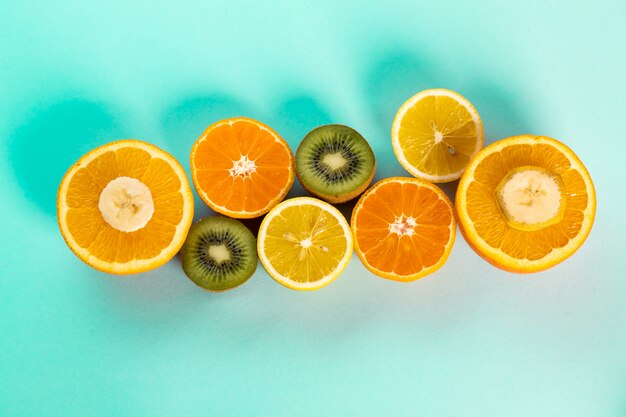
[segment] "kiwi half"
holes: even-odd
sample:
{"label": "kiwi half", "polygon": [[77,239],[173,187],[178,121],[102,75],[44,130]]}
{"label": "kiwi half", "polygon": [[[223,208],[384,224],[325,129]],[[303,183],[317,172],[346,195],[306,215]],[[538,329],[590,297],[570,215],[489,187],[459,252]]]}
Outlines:
{"label": "kiwi half", "polygon": [[256,270],[257,264],[256,240],[251,231],[240,221],[220,216],[210,216],[199,221],[191,226],[186,240],[181,249],[182,266],[185,273],[195,284],[209,291],[223,291],[232,289],[242,284],[250,278]]}
{"label": "kiwi half", "polygon": [[355,198],[366,189],[374,177],[376,164],[373,151],[365,139],[355,130],[347,126],[337,124],[320,126],[314,129],[306,135],[298,147],[296,153],[296,172],[300,182],[307,191],[331,203],[341,203]]}

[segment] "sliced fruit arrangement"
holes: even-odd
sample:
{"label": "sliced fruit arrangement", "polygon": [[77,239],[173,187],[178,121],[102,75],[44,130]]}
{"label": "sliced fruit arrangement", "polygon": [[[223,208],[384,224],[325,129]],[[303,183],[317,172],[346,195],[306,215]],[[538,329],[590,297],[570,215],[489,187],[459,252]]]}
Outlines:
{"label": "sliced fruit arrangement", "polygon": [[595,216],[596,201],[593,183],[584,165],[571,149],[555,139],[527,135],[512,137],[497,142],[480,151],[469,165],[459,184],[456,197],[456,208],[461,232],[472,248],[487,261],[504,270],[521,273],[541,271],[557,264],[573,254],[582,244],[590,232]]}
{"label": "sliced fruit arrangement", "polygon": [[380,277],[400,281],[413,281],[437,270],[445,263],[451,251],[455,239],[456,225],[451,202],[439,188],[431,183],[420,179],[395,177],[380,181],[362,195],[354,209],[351,220],[357,254],[367,269]]}
{"label": "sliced fruit arrangement", "polygon": [[222,291],[235,288],[247,281],[256,270],[258,259],[256,249],[256,239],[248,228],[238,220],[228,218],[220,216],[210,216],[192,225],[186,240],[181,249],[181,259],[184,272],[197,285],[209,291]]}
{"label": "sliced fruit arrangement", "polygon": [[304,188],[312,194],[331,203],[340,203],[348,201],[360,195],[369,185],[374,177],[376,164],[373,151],[365,139],[355,130],[347,126],[334,124],[317,127],[307,134],[298,147],[296,154],[296,171],[299,179]]}
{"label": "sliced fruit arrangement", "polygon": [[399,108],[392,126],[392,139],[393,149],[401,165],[412,175],[436,183],[447,182],[459,179],[470,160],[483,146],[483,128],[480,116],[470,102],[458,93],[444,89],[429,89],[421,92],[412,97]]}
{"label": "sliced fruit arrangement", "polygon": [[295,171],[294,157],[287,143],[271,128],[255,120],[240,117],[220,121],[208,127],[192,148],[190,161],[192,177],[195,188],[202,200],[215,211],[234,218],[253,218],[265,214],[285,197],[294,181]]}
{"label": "sliced fruit arrangement", "polygon": [[349,225],[341,213],[331,205],[318,199],[307,197],[298,197],[281,202],[267,214],[260,226],[258,237],[258,257],[269,275],[284,286],[298,290],[313,290],[321,288],[336,279],[348,264],[353,251],[353,241]]}
{"label": "sliced fruit arrangement", "polygon": [[57,198],[57,214],[60,230],[68,246],[79,258],[96,269],[115,274],[130,274],[146,271],[164,264],[176,254],[184,241],[193,218],[193,195],[186,175],[180,164],[168,153],[148,143],[135,140],[121,140],[96,148],[79,159],[66,173],[59,187]]}
{"label": "sliced fruit arrangement", "polygon": [[[368,142],[355,129],[339,124],[319,126],[305,135],[294,156],[286,141],[265,124],[245,117],[226,119],[209,126],[191,148],[190,163],[193,183],[201,199],[212,209],[226,216],[211,216],[192,225],[194,206],[190,184],[181,165],[168,153],[148,143],[131,139],[109,143],[84,155],[65,174],[57,194],[57,218],[63,238],[78,258],[95,268],[112,274],[133,274],[156,268],[171,259],[180,249],[183,272],[197,285],[209,291],[225,291],[243,284],[254,274],[259,258],[267,273],[280,284],[295,290],[316,290],[335,280],[347,266],[354,249],[366,268],[380,277],[403,282],[413,281],[436,271],[448,260],[456,236],[456,221],[452,202],[433,182],[448,182],[460,178],[455,204],[460,229],[468,244],[484,259],[503,270],[520,273],[543,271],[570,257],[588,237],[595,218],[596,202],[594,185],[583,163],[566,145],[552,138],[526,135],[503,139],[483,149],[483,127],[479,114],[468,100],[451,90],[433,89],[419,92],[400,107],[392,125],[392,145],[400,164],[416,178],[392,177],[370,186],[376,172],[376,159]],[[318,198],[299,197],[283,201],[297,176],[305,189]],[[331,203],[342,203],[360,196],[349,223]],[[256,238],[238,218],[253,218],[265,215]]]}

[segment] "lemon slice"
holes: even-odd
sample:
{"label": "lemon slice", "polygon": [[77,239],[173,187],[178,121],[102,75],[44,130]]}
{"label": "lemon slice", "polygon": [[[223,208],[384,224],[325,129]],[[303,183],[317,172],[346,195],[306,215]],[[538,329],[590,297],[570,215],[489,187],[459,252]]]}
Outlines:
{"label": "lemon slice", "polygon": [[483,127],[479,114],[469,101],[456,92],[444,89],[430,89],[418,93],[402,105],[397,113],[392,126],[392,143],[395,154],[402,166],[414,176],[438,183],[453,181],[460,178],[472,157],[482,148],[484,139]]}
{"label": "lemon slice", "polygon": [[341,212],[329,204],[318,199],[306,197],[298,197],[283,202],[274,207],[265,217],[260,227],[258,237],[258,252],[261,263],[272,278],[286,287],[297,290],[315,290],[327,285],[338,277],[348,264],[353,251],[353,239],[349,225]]}

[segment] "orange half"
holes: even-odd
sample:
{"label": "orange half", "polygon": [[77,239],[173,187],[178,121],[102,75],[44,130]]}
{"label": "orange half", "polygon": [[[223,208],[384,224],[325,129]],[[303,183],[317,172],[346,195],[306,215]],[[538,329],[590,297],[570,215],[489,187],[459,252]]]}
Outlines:
{"label": "orange half", "polygon": [[[461,232],[470,246],[482,257],[497,267],[511,272],[524,273],[536,272],[552,267],[573,254],[583,243],[590,232],[595,217],[596,203],[594,186],[588,171],[572,150],[562,143],[552,138],[526,135],[504,139],[494,143],[479,152],[468,166],[458,186],[455,203]],[[517,193],[509,197],[522,205],[507,204],[502,200],[507,187],[513,181],[518,181]],[[547,195],[553,193],[553,199],[536,200],[535,196]],[[523,182],[522,174],[535,181]],[[551,206],[551,210],[545,210],[545,205]]]}
{"label": "orange half", "polygon": [[255,120],[240,117],[220,121],[208,127],[192,148],[190,160],[193,183],[201,199],[215,211],[234,218],[254,218],[264,214],[285,198],[293,183],[295,175],[295,160],[289,145],[271,128]]}
{"label": "orange half", "polygon": [[354,209],[351,219],[351,226],[354,236],[354,244],[357,254],[367,269],[381,277],[399,281],[412,281],[434,272],[444,264],[450,253],[455,239],[456,225],[451,202],[441,189],[429,182],[415,178],[394,177],[380,181],[362,195]]}
{"label": "orange half", "polygon": [[[69,248],[84,262],[101,271],[117,274],[130,274],[146,271],[164,264],[176,254],[184,242],[193,218],[193,197],[189,183],[183,168],[170,154],[148,143],[135,140],[121,140],[96,148],[82,157],[66,173],[59,187],[57,198],[57,214],[60,230]],[[138,184],[141,189],[148,190],[146,198],[138,203],[142,204],[149,200],[152,211],[138,224],[133,225],[133,231],[120,230],[118,223],[123,220],[102,209],[103,194],[116,183],[121,184],[114,199],[109,201],[116,213],[131,216],[141,208],[131,200],[134,190],[125,189],[123,184]],[[105,220],[106,213],[111,215]]]}

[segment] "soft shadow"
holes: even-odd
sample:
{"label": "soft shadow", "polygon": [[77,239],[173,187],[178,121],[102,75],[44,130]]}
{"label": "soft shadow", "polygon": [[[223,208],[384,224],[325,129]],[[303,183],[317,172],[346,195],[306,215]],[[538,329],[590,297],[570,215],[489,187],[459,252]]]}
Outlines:
{"label": "soft shadow", "polygon": [[471,83],[463,88],[463,93],[474,105],[482,118],[485,135],[485,146],[503,138],[517,135],[537,133],[536,125],[528,112],[515,97],[523,97],[523,93],[514,86],[499,85],[492,81],[476,76]]}
{"label": "soft shadow", "polygon": [[[270,119],[276,129],[288,142],[295,155],[295,153],[300,142],[310,131],[317,127],[328,124],[346,124],[346,121],[340,119],[333,115],[318,101],[311,95],[297,94],[299,95],[290,96],[280,102],[276,110]],[[334,204],[342,213],[349,222],[354,207],[358,199],[358,197],[348,202],[340,204]],[[316,197],[304,190],[297,177],[293,186],[287,196],[289,198],[300,196],[307,196]]]}
{"label": "soft shadow", "polygon": [[351,219],[352,213],[361,195],[359,195],[353,199],[343,203],[337,204],[333,204],[344,216],[348,222],[349,223]]}
{"label": "soft shadow", "polygon": [[[324,107],[324,106],[311,95],[301,94],[293,94],[283,98],[274,106],[275,110],[268,116],[268,122],[288,143],[295,156],[298,146],[305,135],[315,128],[322,125],[333,123],[339,123]],[[302,186],[297,177],[286,198],[290,198],[310,195]]]}
{"label": "soft shadow", "polygon": [[[407,48],[402,47],[373,54],[375,58],[363,78],[363,96],[368,106],[374,124],[373,128],[376,135],[380,137],[389,137],[391,128],[396,112],[404,102],[419,91],[432,88],[447,88],[458,92],[471,101],[478,111],[482,119],[485,132],[485,145],[505,137],[532,132],[535,130],[527,112],[514,98],[523,96],[523,92],[508,81],[505,86],[497,83],[503,78],[494,73],[493,78],[488,78],[482,73],[473,72],[466,67],[453,67],[440,65],[435,57]],[[374,150],[380,163],[375,180],[391,176],[410,176],[399,164],[388,141],[383,141],[383,146]],[[439,185],[454,202],[458,181]]]}
{"label": "soft shadow", "polygon": [[441,66],[436,58],[407,48],[380,53],[364,77],[363,87],[364,95],[378,128],[388,135],[395,115],[399,107],[408,99],[419,91],[432,88],[446,88],[454,90],[466,97],[477,109],[481,116],[485,130],[487,144],[504,137],[531,132],[533,127],[528,114],[519,102],[519,97],[524,97],[523,91],[511,81],[498,83],[503,77],[495,73],[490,79],[485,72],[461,66],[457,67]]}
{"label": "soft shadow", "polygon": [[436,69],[431,58],[423,54],[411,53],[404,49],[398,48],[390,51],[373,51],[372,56],[372,63],[366,67],[366,71],[362,77],[362,98],[368,112],[371,136],[381,140],[370,142],[376,155],[378,163],[375,181],[392,176],[405,176],[409,175],[398,162],[391,146],[390,130],[393,120],[400,105],[417,92],[432,87],[437,84]]}
{"label": "soft shadow", "polygon": [[[115,317],[117,321],[125,323],[120,327],[133,332],[139,329],[145,333],[160,332],[164,329],[176,329],[183,325],[208,303],[214,302],[208,294],[196,286],[183,274],[178,257],[159,268],[142,274],[123,276],[114,276],[102,273],[91,274],[88,285],[92,291],[92,295],[107,313],[106,315]],[[219,308],[218,305],[211,308]]]}
{"label": "soft shadow", "polygon": [[377,127],[388,136],[395,115],[400,105],[413,95],[422,90],[439,86],[437,75],[437,69],[433,61],[429,56],[400,49],[375,54],[375,59],[364,79],[363,87],[365,100],[366,100]]}
{"label": "soft shadow", "polygon": [[453,203],[454,203],[459,181],[458,180],[447,183],[443,183],[437,184],[444,192],[448,197],[451,201]]}
{"label": "soft shadow", "polygon": [[255,237],[258,237],[258,233],[261,223],[266,215],[262,215],[262,216],[256,218],[248,219],[241,219],[241,222],[252,232]]}
{"label": "soft shadow", "polygon": [[306,134],[316,127],[327,124],[334,123],[338,123],[320,103],[310,96],[304,95],[296,95],[282,100],[270,117],[272,125],[289,144],[292,150],[295,152],[299,144]]}
{"label": "soft shadow", "polygon": [[240,100],[222,93],[207,93],[186,98],[170,107],[163,115],[161,119],[162,128],[166,139],[171,145],[173,155],[188,169],[189,165],[189,153],[194,143],[208,126],[222,119],[240,116],[255,117],[250,115],[250,107]]}
{"label": "soft shadow", "polygon": [[76,98],[58,102],[43,108],[35,107],[30,113],[9,135],[8,143],[11,162],[18,184],[23,188],[25,196],[51,217],[56,215],[56,192],[64,174],[83,154],[96,147],[110,141],[127,137],[128,133],[120,122],[120,118],[103,103]]}
{"label": "soft shadow", "polygon": [[[258,117],[247,104],[240,100],[223,93],[216,92],[188,97],[170,107],[161,118],[161,123],[165,138],[168,143],[173,155],[181,162],[191,180],[189,164],[189,157],[191,149],[194,143],[208,126],[222,119],[239,116]],[[193,219],[197,220],[215,214],[194,192],[195,211]]]}

